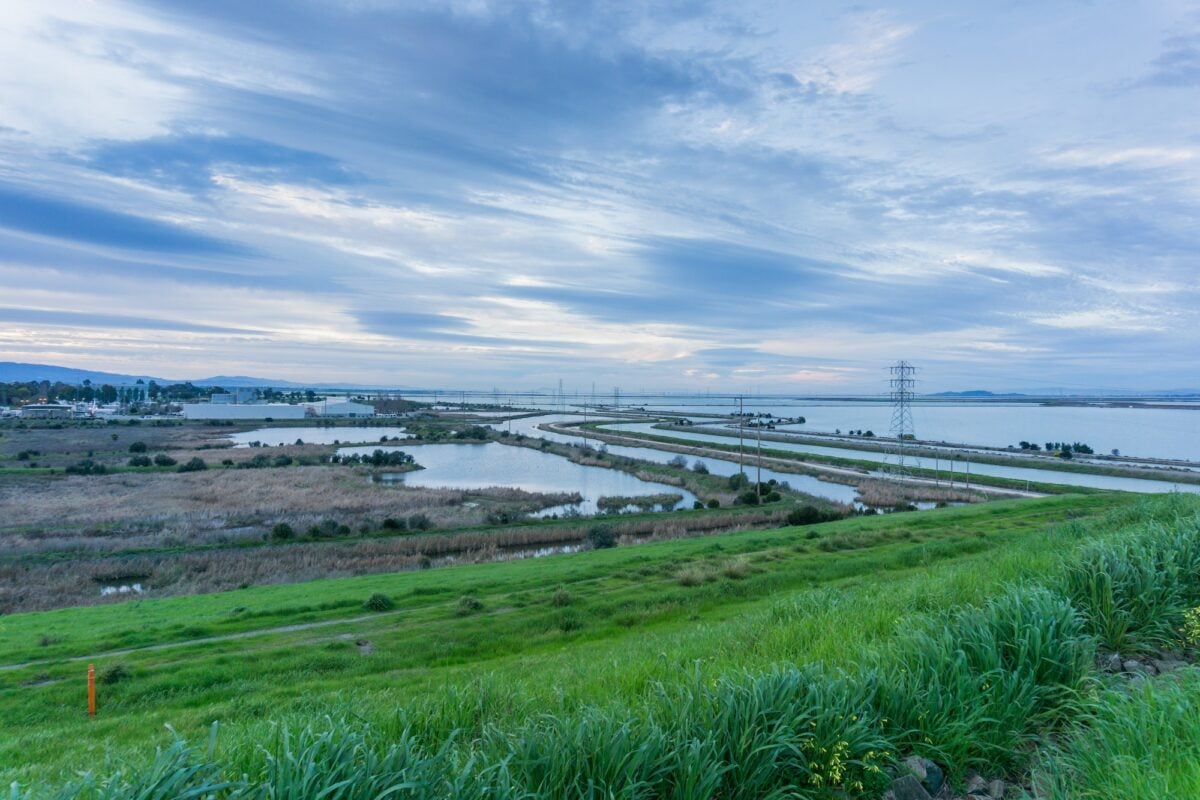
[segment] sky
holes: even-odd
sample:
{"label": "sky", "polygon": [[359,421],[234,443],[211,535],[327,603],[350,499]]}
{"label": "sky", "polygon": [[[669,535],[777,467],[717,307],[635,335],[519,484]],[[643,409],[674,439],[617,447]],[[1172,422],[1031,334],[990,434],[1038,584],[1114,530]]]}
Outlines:
{"label": "sky", "polygon": [[883,393],[889,364],[903,358],[919,366],[920,390],[1163,389],[1200,385],[1200,2],[1108,0],[868,3],[672,0],[649,3],[329,0],[0,1],[0,359],[177,378],[233,373],[289,380],[418,387],[589,390],[832,393]]}

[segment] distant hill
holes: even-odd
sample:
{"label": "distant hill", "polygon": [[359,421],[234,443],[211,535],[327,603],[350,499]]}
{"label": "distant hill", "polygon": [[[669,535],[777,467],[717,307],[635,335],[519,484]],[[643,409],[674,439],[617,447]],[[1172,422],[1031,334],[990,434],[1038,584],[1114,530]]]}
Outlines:
{"label": "distant hill", "polygon": [[115,373],[50,365],[15,362],[0,362],[0,382],[13,382],[44,381],[80,384],[86,379],[95,384],[118,384],[133,383],[140,379],[147,383],[152,380],[160,384],[169,384],[189,382],[197,386],[218,386],[224,388],[247,387],[269,387],[279,389],[352,389],[405,388],[392,387],[363,386],[350,383],[314,383],[308,384],[285,380],[244,376],[229,376],[221,375],[195,379],[173,378]]}
{"label": "distant hill", "polygon": [[49,381],[78,384],[86,379],[96,383],[133,383],[140,379],[147,382],[153,380],[159,383],[172,383],[161,378],[143,375],[129,375],[48,365],[13,362],[0,362],[0,381],[7,382]]}
{"label": "distant hill", "polygon": [[985,390],[969,390],[965,391],[945,391],[931,394],[926,396],[933,397],[966,398],[1012,397],[1020,397],[1025,395],[1018,393],[997,393]]}

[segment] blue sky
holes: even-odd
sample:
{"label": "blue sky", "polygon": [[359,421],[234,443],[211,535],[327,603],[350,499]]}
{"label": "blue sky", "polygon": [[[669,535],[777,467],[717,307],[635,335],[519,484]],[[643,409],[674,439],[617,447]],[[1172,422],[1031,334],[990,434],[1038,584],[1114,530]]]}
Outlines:
{"label": "blue sky", "polygon": [[819,393],[883,391],[886,365],[903,357],[922,367],[923,388],[1170,388],[1200,384],[1200,2],[805,3],[681,0],[654,3],[314,0],[112,2],[3,0],[0,17],[0,358],[180,378],[235,372],[287,379],[474,388],[601,387]]}

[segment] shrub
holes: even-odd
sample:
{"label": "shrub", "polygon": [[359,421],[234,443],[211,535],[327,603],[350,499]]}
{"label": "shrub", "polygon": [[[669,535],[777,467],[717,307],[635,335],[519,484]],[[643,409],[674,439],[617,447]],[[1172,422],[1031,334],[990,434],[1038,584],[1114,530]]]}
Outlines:
{"label": "shrub", "polygon": [[754,506],[759,505],[760,500],[758,493],[754,490],[748,490],[738,495],[737,499],[737,503],[743,505],[749,505]]}
{"label": "shrub", "polygon": [[675,468],[682,469],[686,468],[688,464],[687,458],[683,455],[676,455],[666,462],[667,465]]}
{"label": "shrub", "polygon": [[709,474],[709,470],[704,462],[697,459],[692,465],[692,469],[694,473],[701,474]]}
{"label": "shrub", "polygon": [[128,450],[131,453],[138,454],[147,452],[147,446],[144,442],[138,441],[130,444]]}
{"label": "shrub", "polygon": [[466,616],[483,610],[484,606],[483,602],[475,596],[469,595],[464,595],[458,601],[456,613],[460,616]]}
{"label": "shrub", "polygon": [[81,475],[101,475],[107,472],[106,467],[102,464],[97,463],[90,459],[85,459],[65,468],[66,474]]}
{"label": "shrub", "polygon": [[180,465],[177,469],[178,472],[193,472],[206,470],[208,467],[205,461],[198,457],[194,457],[185,463]]}
{"label": "shrub", "polygon": [[177,463],[176,460],[162,453],[154,455],[153,462],[156,466],[165,467],[173,466]]}
{"label": "shrub", "polygon": [[722,568],[722,573],[725,577],[736,580],[744,578],[748,576],[750,572],[749,564],[744,560],[740,559],[736,559],[725,563]]}
{"label": "shrub", "polygon": [[106,685],[113,685],[128,679],[131,675],[129,669],[122,663],[117,662],[111,665],[102,670],[98,678],[100,682]]}
{"label": "shrub", "polygon": [[284,541],[293,539],[295,535],[294,529],[287,522],[280,522],[273,527],[271,533],[272,539],[279,541]]}
{"label": "shrub", "polygon": [[552,604],[557,607],[564,607],[570,605],[572,598],[571,594],[563,587],[559,587],[552,597]]}
{"label": "shrub", "polygon": [[704,503],[698,499],[693,502],[693,510],[700,510],[705,508]]}
{"label": "shrub", "polygon": [[394,609],[395,603],[391,597],[385,594],[379,593],[374,593],[364,602],[363,607],[367,610],[375,612],[384,612]]}
{"label": "shrub", "polygon": [[721,504],[720,500],[716,498],[711,498],[707,503],[707,507],[711,509],[715,509],[720,508]]}
{"label": "shrub", "polygon": [[382,528],[386,530],[402,530],[405,526],[403,520],[398,520],[389,516],[382,521]]}
{"label": "shrub", "polygon": [[433,524],[427,515],[420,513],[411,515],[408,519],[408,528],[411,530],[424,531],[432,528]]}
{"label": "shrub", "polygon": [[765,496],[764,502],[772,503],[773,502],[779,502],[782,498],[781,492],[776,491],[771,491]]}
{"label": "shrub", "polygon": [[275,457],[273,464],[276,467],[284,467],[289,466],[293,463],[293,459],[287,455],[280,455]]}
{"label": "shrub", "polygon": [[732,491],[737,491],[749,485],[750,481],[744,472],[739,472],[729,476],[727,482],[728,488]]}
{"label": "shrub", "polygon": [[815,524],[838,518],[838,515],[828,512],[824,512],[816,506],[806,505],[794,509],[789,512],[786,518],[787,525],[795,526]]}
{"label": "shrub", "polygon": [[605,549],[617,546],[617,537],[611,526],[604,524],[597,524],[589,527],[586,533],[586,539],[589,546],[593,549]]}
{"label": "shrub", "polygon": [[584,627],[584,623],[582,617],[573,609],[566,609],[559,614],[557,622],[557,626],[560,631],[564,633],[569,633],[580,629]]}
{"label": "shrub", "polygon": [[152,463],[150,457],[143,455],[136,455],[129,458],[128,465],[131,467],[149,467]]}
{"label": "shrub", "polygon": [[693,587],[701,585],[709,579],[709,574],[705,571],[697,567],[687,567],[682,569],[676,574],[676,578],[680,585],[687,587]]}

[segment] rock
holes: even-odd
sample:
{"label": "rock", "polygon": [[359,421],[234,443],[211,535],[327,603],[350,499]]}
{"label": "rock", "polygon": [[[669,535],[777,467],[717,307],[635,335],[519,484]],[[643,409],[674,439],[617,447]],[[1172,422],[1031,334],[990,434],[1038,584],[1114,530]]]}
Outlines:
{"label": "rock", "polygon": [[978,795],[985,794],[987,789],[987,784],[985,780],[977,774],[972,774],[966,781],[965,789],[968,795]]}
{"label": "rock", "polygon": [[920,781],[925,781],[927,774],[926,764],[931,762],[927,762],[927,760],[918,756],[910,756],[903,761],[903,766]]}
{"label": "rock", "polygon": [[1157,670],[1159,674],[1162,674],[1179,669],[1187,665],[1187,662],[1171,658],[1153,660],[1152,664]]}
{"label": "rock", "polygon": [[993,800],[1003,800],[1007,786],[1003,780],[996,779],[991,781],[988,785],[988,793]]}
{"label": "rock", "polygon": [[941,768],[931,760],[917,756],[910,756],[904,760],[903,764],[931,795],[936,795],[944,784],[944,774]]}
{"label": "rock", "polygon": [[895,800],[932,800],[931,795],[914,775],[907,775],[893,781],[892,790]]}
{"label": "rock", "polygon": [[1125,672],[1133,673],[1142,672],[1144,669],[1144,665],[1139,661],[1135,659],[1128,659],[1123,662],[1123,668]]}
{"label": "rock", "polygon": [[1123,671],[1123,663],[1120,655],[1116,653],[1112,653],[1102,659],[1101,667],[1106,671],[1115,673]]}
{"label": "rock", "polygon": [[943,771],[934,763],[927,760],[925,765],[926,767],[926,777],[922,782],[925,789],[932,795],[937,794],[943,787],[945,780]]}

